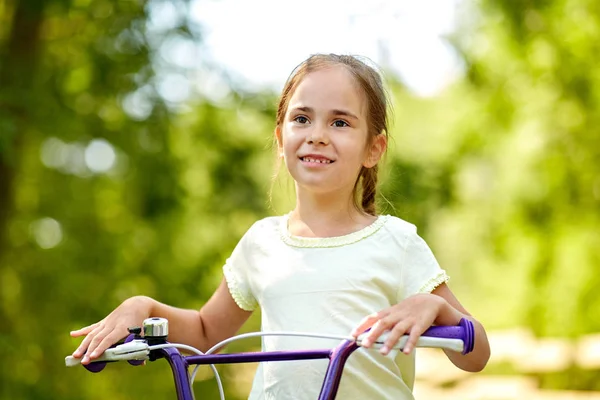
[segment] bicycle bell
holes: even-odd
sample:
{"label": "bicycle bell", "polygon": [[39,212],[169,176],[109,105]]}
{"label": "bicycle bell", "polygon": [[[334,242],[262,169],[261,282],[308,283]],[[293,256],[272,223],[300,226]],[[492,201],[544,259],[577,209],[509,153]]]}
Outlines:
{"label": "bicycle bell", "polygon": [[168,320],[164,318],[152,317],[153,318],[148,318],[143,321],[143,326],[144,338],[151,339],[166,340],[168,333]]}

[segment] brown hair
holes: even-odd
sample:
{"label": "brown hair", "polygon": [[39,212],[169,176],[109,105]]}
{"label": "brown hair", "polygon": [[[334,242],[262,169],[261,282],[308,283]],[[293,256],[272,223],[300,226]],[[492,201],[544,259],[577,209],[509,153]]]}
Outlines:
{"label": "brown hair", "polygon": [[[389,102],[379,73],[372,67],[354,56],[330,54],[317,54],[311,56],[296,67],[288,79],[281,94],[277,111],[276,124],[277,128],[281,129],[290,100],[301,81],[310,73],[330,66],[342,65],[350,72],[365,95],[367,103],[367,123],[368,129],[367,148],[371,145],[375,136],[382,134],[388,136],[388,112]],[[356,207],[368,214],[376,215],[376,206],[375,202],[378,174],[378,164],[370,168],[362,167],[357,178],[353,191],[353,200]],[[359,182],[362,182],[362,198],[359,203]]]}

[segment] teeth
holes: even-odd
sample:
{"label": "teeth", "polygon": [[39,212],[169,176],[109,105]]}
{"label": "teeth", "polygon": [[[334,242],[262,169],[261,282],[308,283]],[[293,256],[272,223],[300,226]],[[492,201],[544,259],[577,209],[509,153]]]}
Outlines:
{"label": "teeth", "polygon": [[316,159],[308,157],[303,157],[302,160],[306,162],[320,163],[327,164],[331,163],[331,160],[320,159]]}

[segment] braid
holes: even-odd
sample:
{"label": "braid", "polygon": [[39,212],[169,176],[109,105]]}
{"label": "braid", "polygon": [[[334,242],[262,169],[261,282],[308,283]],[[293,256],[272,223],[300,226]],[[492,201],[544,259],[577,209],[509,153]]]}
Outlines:
{"label": "braid", "polygon": [[372,215],[376,215],[376,207],[375,200],[377,185],[378,166],[376,164],[374,167],[368,168],[363,167],[362,178],[362,200],[361,204],[364,211],[368,214]]}

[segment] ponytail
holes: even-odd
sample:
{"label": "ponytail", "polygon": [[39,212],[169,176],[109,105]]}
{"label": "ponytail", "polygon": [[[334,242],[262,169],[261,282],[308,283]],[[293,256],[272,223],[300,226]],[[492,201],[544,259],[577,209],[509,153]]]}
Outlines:
{"label": "ponytail", "polygon": [[362,198],[361,205],[364,212],[371,215],[376,215],[376,205],[375,201],[377,185],[378,170],[378,166],[376,165],[370,168],[362,167]]}

